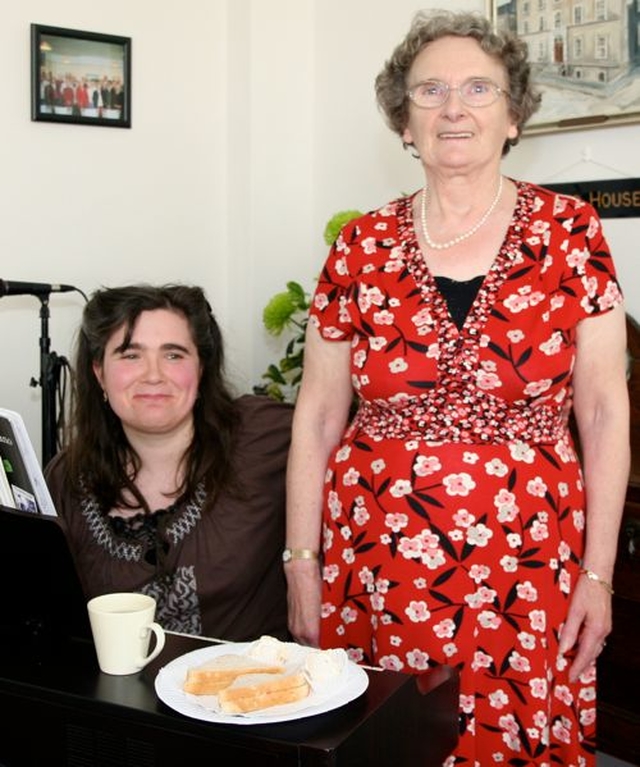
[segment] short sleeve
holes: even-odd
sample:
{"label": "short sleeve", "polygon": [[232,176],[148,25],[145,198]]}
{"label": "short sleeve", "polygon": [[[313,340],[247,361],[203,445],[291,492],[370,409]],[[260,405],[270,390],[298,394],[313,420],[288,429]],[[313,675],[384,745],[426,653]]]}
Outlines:
{"label": "short sleeve", "polygon": [[350,339],[354,332],[352,306],[355,284],[352,274],[353,265],[361,248],[360,240],[361,228],[358,220],[347,223],[338,236],[328,255],[317,283],[310,310],[310,321],[319,331],[323,339],[331,341],[342,341]]}
{"label": "short sleeve", "polygon": [[562,195],[553,195],[553,221],[564,230],[556,252],[549,252],[549,256],[561,262],[561,277],[558,298],[566,303],[565,309],[576,323],[586,318],[604,313],[622,304],[624,299],[609,246],[604,235],[601,221],[595,209],[588,203]]}

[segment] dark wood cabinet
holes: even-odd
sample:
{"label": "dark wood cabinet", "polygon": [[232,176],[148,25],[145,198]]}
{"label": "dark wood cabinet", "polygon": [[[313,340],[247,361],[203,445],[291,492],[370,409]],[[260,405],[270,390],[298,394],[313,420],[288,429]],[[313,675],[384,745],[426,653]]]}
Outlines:
{"label": "dark wood cabinet", "polygon": [[640,765],[640,326],[629,317],[627,323],[629,358],[629,388],[631,404],[631,435],[632,463],[625,507],[620,532],[617,559],[613,582],[615,593],[613,597],[613,629],[606,646],[598,661],[598,749],[635,765]]}
{"label": "dark wood cabinet", "polygon": [[174,767],[185,765],[247,765],[254,767],[399,767],[419,764],[423,767],[439,767],[457,742],[458,678],[453,670],[444,666],[416,677],[393,672],[369,670],[369,686],[362,696],[342,707],[322,714],[280,723],[241,725],[221,724],[189,718],[170,709],[155,695],[154,682],[160,666],[187,652],[209,645],[207,640],[169,634],[163,653],[140,673],[126,676],[109,676],[99,671],[92,642],[77,640],[61,645],[53,654],[47,646],[40,655],[0,645],[0,703],[3,714],[0,735],[0,766],[7,767]]}

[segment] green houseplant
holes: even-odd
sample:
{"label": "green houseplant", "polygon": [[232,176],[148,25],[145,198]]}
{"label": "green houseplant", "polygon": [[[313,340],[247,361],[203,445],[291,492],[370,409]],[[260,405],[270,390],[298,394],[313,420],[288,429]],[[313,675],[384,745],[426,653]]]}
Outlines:
{"label": "green houseplant", "polygon": [[[276,400],[295,402],[302,375],[304,356],[304,341],[312,295],[297,282],[289,280],[286,284],[286,290],[275,294],[264,307],[262,316],[264,329],[273,337],[285,336],[286,340],[284,355],[275,363],[271,363],[261,377],[264,382],[253,387],[254,393],[266,395]],[[333,245],[343,226],[351,220],[363,214],[357,210],[347,210],[338,212],[331,217],[325,226],[324,241],[329,246]]]}
{"label": "green houseplant", "polygon": [[302,373],[304,350],[304,340],[311,297],[298,282],[291,281],[286,284],[286,291],[275,294],[264,307],[262,317],[265,330],[272,336],[278,337],[287,331],[288,336],[283,356],[275,363],[271,363],[261,377],[266,382],[254,387],[254,394],[264,394],[279,401],[295,401]]}

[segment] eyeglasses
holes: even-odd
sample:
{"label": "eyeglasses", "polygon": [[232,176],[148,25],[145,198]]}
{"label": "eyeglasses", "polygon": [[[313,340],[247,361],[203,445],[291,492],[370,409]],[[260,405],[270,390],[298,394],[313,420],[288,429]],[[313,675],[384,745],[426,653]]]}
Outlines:
{"label": "eyeglasses", "polygon": [[488,78],[471,78],[453,88],[448,84],[439,80],[426,80],[415,85],[407,93],[412,102],[419,108],[428,109],[440,107],[447,101],[452,90],[456,91],[464,104],[474,108],[480,108],[492,105],[503,94],[509,98],[510,94]]}

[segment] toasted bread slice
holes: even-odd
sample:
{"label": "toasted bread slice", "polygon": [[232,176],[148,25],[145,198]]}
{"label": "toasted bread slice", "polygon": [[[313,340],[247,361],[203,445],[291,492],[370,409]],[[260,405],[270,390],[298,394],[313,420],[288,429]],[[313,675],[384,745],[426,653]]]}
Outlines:
{"label": "toasted bread slice", "polygon": [[282,674],[285,668],[280,665],[265,663],[245,655],[235,654],[224,654],[216,657],[199,666],[188,669],[183,688],[185,692],[197,695],[208,695],[215,694],[232,683],[236,678],[242,675],[259,673],[267,675]]}
{"label": "toasted bread slice", "polygon": [[230,714],[245,713],[299,701],[307,697],[310,692],[310,687],[303,672],[298,672],[276,676],[262,673],[245,675],[238,677],[227,687],[218,692],[218,701],[222,712]]}

